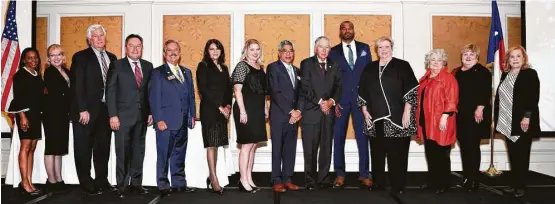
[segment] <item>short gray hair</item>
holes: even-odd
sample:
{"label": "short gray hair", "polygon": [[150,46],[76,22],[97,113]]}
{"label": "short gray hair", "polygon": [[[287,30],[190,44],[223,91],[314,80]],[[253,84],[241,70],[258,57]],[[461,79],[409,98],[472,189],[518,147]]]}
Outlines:
{"label": "short gray hair", "polygon": [[103,31],[104,35],[106,35],[106,31],[104,27],[102,25],[98,24],[94,24],[89,26],[86,32],[86,35],[87,39],[90,39],[93,31],[99,29],[101,29]]}
{"label": "short gray hair", "polygon": [[444,49],[431,49],[425,56],[425,62],[426,68],[428,68],[430,63],[431,58],[435,55],[436,56],[440,57],[440,59],[444,62],[444,66],[447,64],[448,56]]}
{"label": "short gray hair", "polygon": [[280,50],[286,45],[290,45],[294,50],[294,46],[292,42],[288,40],[284,40],[280,42],[278,46],[278,51],[282,51]]}
{"label": "short gray hair", "polygon": [[317,38],[314,43],[316,44],[313,46],[317,46],[319,41],[324,39],[328,41],[329,42],[330,42],[329,38],[325,36],[321,36]]}

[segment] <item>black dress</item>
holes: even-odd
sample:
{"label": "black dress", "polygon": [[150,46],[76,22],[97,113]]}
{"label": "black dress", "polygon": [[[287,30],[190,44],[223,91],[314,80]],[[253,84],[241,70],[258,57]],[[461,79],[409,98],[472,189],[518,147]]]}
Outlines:
{"label": "black dress", "polygon": [[216,147],[228,145],[228,120],[219,112],[219,107],[231,106],[232,100],[232,89],[228,69],[225,65],[221,64],[222,71],[220,72],[216,65],[212,62],[200,62],[197,67],[196,75],[198,88],[201,97],[200,108],[200,114],[202,126],[202,136],[203,134],[204,147]]}
{"label": "black dress", "polygon": [[42,131],[41,127],[44,96],[44,84],[38,71],[33,75],[25,68],[20,68],[13,77],[13,100],[9,108],[9,112],[19,112],[28,109],[25,114],[29,122],[29,127],[27,131],[23,131],[20,126],[21,119],[18,113],[15,114],[16,121],[18,129],[19,137],[21,139],[42,139]]}
{"label": "black dress", "polygon": [[[61,72],[55,67],[51,66],[46,69],[44,73],[44,83],[48,91],[47,95],[45,97],[44,123],[45,139],[45,155],[64,155],[68,153],[69,131],[69,111],[70,103],[69,82],[63,77]],[[67,69],[62,68],[69,78],[70,73]]]}
{"label": "black dress", "polygon": [[243,61],[237,64],[232,76],[232,84],[243,84],[242,91],[243,101],[247,115],[247,124],[240,123],[240,111],[237,102],[234,103],[233,108],[233,112],[237,133],[237,143],[242,144],[256,143],[260,142],[267,141],[267,135],[265,123],[265,105],[266,89],[267,85],[266,80],[266,75],[262,68],[260,69],[256,69]]}

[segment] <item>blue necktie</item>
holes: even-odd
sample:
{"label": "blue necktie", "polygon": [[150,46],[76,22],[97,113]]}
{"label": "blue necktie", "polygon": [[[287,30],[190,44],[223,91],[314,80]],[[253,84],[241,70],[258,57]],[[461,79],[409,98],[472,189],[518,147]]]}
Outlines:
{"label": "blue necktie", "polygon": [[353,52],[351,48],[351,45],[347,45],[348,50],[349,48],[348,55],[348,62],[351,69],[352,71],[354,68],[354,59]]}

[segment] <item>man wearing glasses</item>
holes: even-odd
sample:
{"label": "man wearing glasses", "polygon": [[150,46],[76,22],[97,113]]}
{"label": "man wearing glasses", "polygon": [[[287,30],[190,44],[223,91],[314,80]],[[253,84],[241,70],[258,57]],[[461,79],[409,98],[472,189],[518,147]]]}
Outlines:
{"label": "man wearing glasses", "polygon": [[297,107],[299,85],[298,68],[292,64],[295,56],[293,45],[289,40],[282,40],[278,46],[278,60],[268,65],[267,71],[268,75],[268,79],[271,88],[270,125],[272,144],[272,168],[271,181],[273,185],[273,191],[278,192],[284,192],[288,189],[294,191],[300,188],[290,181],[294,171],[298,126],[297,122],[301,119],[301,113]]}

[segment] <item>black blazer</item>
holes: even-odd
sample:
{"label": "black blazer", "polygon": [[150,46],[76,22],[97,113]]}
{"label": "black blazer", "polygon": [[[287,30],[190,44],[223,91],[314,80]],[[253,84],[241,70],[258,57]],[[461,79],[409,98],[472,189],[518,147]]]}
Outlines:
{"label": "black blazer", "polygon": [[326,73],[322,72],[316,55],[315,56],[302,60],[300,69],[301,87],[299,101],[297,104],[298,108],[303,113],[303,123],[313,124],[318,123],[323,115],[318,102],[321,100],[335,99],[336,104],[340,102],[341,96],[341,77],[338,70],[338,64],[333,61],[328,57],[326,67]]}
{"label": "black blazer", "polygon": [[220,106],[224,107],[231,104],[233,95],[229,72],[227,66],[221,64],[222,72],[220,72],[216,65],[213,62],[207,63],[200,61],[196,71],[197,86],[201,97],[200,108],[200,116],[202,121],[210,123],[217,121],[226,121],[225,117],[220,113],[219,108]]}
{"label": "black blazer", "polygon": [[292,110],[297,108],[298,95],[299,91],[298,68],[292,65],[293,66],[295,87],[294,87],[289,75],[287,69],[280,59],[268,65],[267,69],[267,73],[268,79],[270,86],[271,103],[270,110],[270,120],[273,122],[288,122],[290,118],[289,114]]}
{"label": "black blazer", "polygon": [[[104,93],[104,84],[102,74],[101,66],[95,53],[91,47],[90,47],[74,54],[72,58],[71,71],[70,79],[71,83],[72,100],[71,115],[75,120],[79,120],[79,113],[83,111],[89,111],[91,121],[96,119]],[[106,51],[109,59],[111,63],[117,59],[115,55]]]}
{"label": "black blazer", "polygon": [[[49,66],[44,72],[44,81],[47,91],[45,107],[45,112],[57,114],[68,114],[70,109],[70,88],[68,83],[59,71],[54,66]],[[70,72],[67,68],[63,67],[62,68],[66,73],[68,77],[71,76]]]}
{"label": "black blazer", "polygon": [[106,101],[109,117],[118,116],[122,126],[130,126],[136,124],[137,121],[147,122],[147,118],[150,113],[150,109],[148,99],[148,84],[153,66],[150,62],[140,59],[140,65],[142,72],[142,79],[139,87],[137,84],[133,70],[134,66],[130,64],[129,59],[127,57],[111,62],[108,73],[106,85]]}
{"label": "black blazer", "polygon": [[[512,131],[511,135],[529,135],[535,138],[539,137],[540,131],[541,133],[539,117],[539,108],[538,106],[540,94],[540,84],[537,72],[532,68],[520,70],[515,82],[513,92],[512,126]],[[530,117],[529,129],[525,134],[521,128],[520,123],[524,117]],[[499,113],[499,95],[496,93],[495,106],[495,124],[497,124]],[[508,74],[508,71],[501,74],[501,80],[500,84],[504,81]]]}

